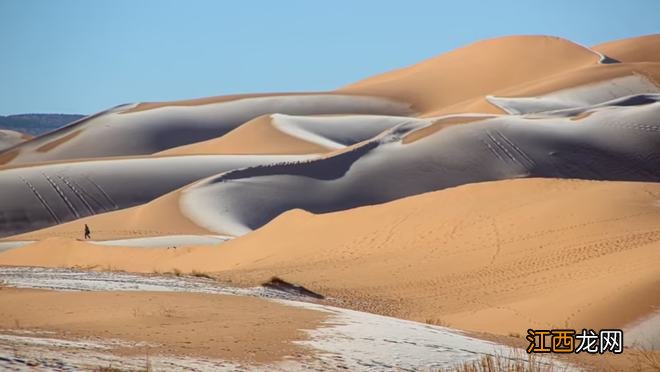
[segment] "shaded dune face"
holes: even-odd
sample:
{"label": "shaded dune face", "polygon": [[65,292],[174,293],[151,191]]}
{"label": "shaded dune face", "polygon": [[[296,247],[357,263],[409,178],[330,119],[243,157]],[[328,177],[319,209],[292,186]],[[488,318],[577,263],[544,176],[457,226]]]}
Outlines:
{"label": "shaded dune face", "polygon": [[261,116],[249,121],[221,137],[201,142],[174,148],[158,153],[158,155],[213,154],[303,154],[322,153],[343,148],[371,138],[388,129],[407,121],[416,120],[408,117],[376,115],[293,115],[274,114]]}
{"label": "shaded dune face", "polygon": [[240,235],[262,226],[280,213],[297,208],[320,213],[385,202],[407,196],[469,183],[524,177],[548,177],[605,180],[660,181],[660,123],[656,120],[660,115],[660,95],[647,95],[640,105],[594,107],[593,113],[577,122],[561,114],[542,117],[505,116],[449,127],[405,145],[401,143],[405,136],[427,125],[418,123],[404,124],[377,138],[336,156],[300,163],[261,166],[230,172],[200,183],[183,193],[182,204],[185,213],[195,222],[210,229]]}
{"label": "shaded dune face", "polygon": [[325,93],[317,94],[270,96],[245,98],[201,105],[173,106],[163,106],[146,110],[130,111],[136,105],[123,105],[81,120],[64,128],[37,138],[17,148],[19,152],[17,156],[8,161],[8,165],[36,162],[118,156],[151,154],[174,147],[202,141],[221,136],[250,120],[258,116],[271,113],[282,113],[298,115],[350,113],[360,114],[407,115],[412,113],[409,104],[394,101],[383,98]]}
{"label": "shaded dune face", "polygon": [[202,178],[233,169],[270,162],[301,160],[306,157],[286,156],[269,156],[213,156],[179,157],[105,160],[45,165],[3,170],[0,175],[0,236],[5,236],[54,225],[95,214],[107,212],[145,203],[159,196]]}
{"label": "shaded dune face", "polygon": [[0,151],[6,150],[31,138],[29,135],[15,131],[11,130],[4,129],[0,129]]}

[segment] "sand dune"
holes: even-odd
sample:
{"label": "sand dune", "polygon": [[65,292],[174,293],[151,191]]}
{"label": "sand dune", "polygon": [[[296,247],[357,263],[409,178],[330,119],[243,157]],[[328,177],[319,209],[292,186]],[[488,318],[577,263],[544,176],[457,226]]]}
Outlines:
{"label": "sand dune", "polygon": [[[307,159],[299,156],[264,156],[250,155],[238,156],[221,155],[215,156],[169,157],[87,161],[70,163],[52,164],[3,170],[0,174],[0,208],[3,212],[0,216],[0,236],[5,236],[58,224],[91,215],[129,207],[145,203],[199,179],[229,170],[266,163]],[[166,233],[192,232],[184,224],[179,231],[165,229]],[[127,220],[115,226],[120,229],[132,220]]]}
{"label": "sand dune", "polygon": [[148,110],[130,111],[136,105],[123,105],[81,120],[57,131],[39,137],[16,148],[13,157],[4,161],[11,164],[85,158],[150,154],[174,147],[218,137],[246,122],[261,115],[271,113],[282,113],[306,115],[311,114],[333,114],[342,113],[404,115],[411,113],[409,105],[382,98],[325,93],[320,94],[270,96],[239,99],[194,106],[165,106]]}
{"label": "sand dune", "polygon": [[211,154],[305,154],[322,153],[346,147],[371,138],[388,129],[405,122],[417,120],[413,118],[392,116],[358,115],[302,116],[275,114],[260,117],[250,121],[221,137],[171,149],[158,153],[160,155]]}
{"label": "sand dune", "polygon": [[280,131],[272,125],[271,115],[262,115],[243,124],[223,136],[207,140],[173,148],[157,153],[157,155],[178,155],[201,154],[305,154],[322,153],[328,150],[323,147],[288,135]]}
{"label": "sand dune", "polygon": [[250,168],[230,172],[204,181],[184,191],[181,197],[182,210],[193,222],[212,231],[233,235],[245,234],[263,225],[281,213],[291,209],[299,208],[317,213],[335,211],[364,205],[380,203],[407,196],[468,183],[520,177],[548,177],[615,180],[659,181],[660,131],[656,118],[660,113],[660,95],[646,95],[646,104],[627,106],[606,105],[594,108],[588,116],[576,121],[561,115],[540,117],[502,116],[448,127],[405,145],[402,139],[429,124],[421,122],[406,123],[373,140],[333,156],[304,162]]}
{"label": "sand dune", "polygon": [[551,179],[521,179],[466,185],[407,198],[384,204],[316,216],[299,210],[289,211],[257,231],[217,247],[183,248],[177,250],[101,247],[60,238],[48,240],[0,253],[0,264],[63,267],[96,265],[140,272],[179,270],[217,272],[222,277],[250,284],[278,275],[324,294],[341,298],[345,305],[410,319],[440,323],[462,328],[500,333],[523,332],[530,326],[545,327],[558,326],[598,328],[624,326],[646,315],[660,303],[657,261],[660,257],[660,231],[657,225],[660,215],[660,183],[579,181]]}
{"label": "sand dune", "polygon": [[103,240],[133,238],[148,236],[179,235],[205,235],[213,233],[193,223],[180,212],[179,203],[180,191],[176,190],[157,198],[150,202],[132,207],[86,217],[69,222],[13,236],[11,241],[40,240],[52,237],[62,237],[74,239],[82,238],[83,225],[88,224],[92,231],[92,238]]}
{"label": "sand dune", "polygon": [[511,114],[524,114],[565,109],[599,104],[625,97],[648,93],[660,93],[660,87],[643,75],[629,75],[625,76],[571,88],[559,90],[548,94],[534,97],[507,97],[487,96],[488,101],[496,105]]}
{"label": "sand dune", "polygon": [[591,48],[621,62],[660,62],[660,34],[649,35],[625,39],[602,43]]}
{"label": "sand dune", "polygon": [[412,66],[375,76],[340,89],[338,91],[388,97],[394,99],[412,103],[417,110],[423,112],[433,111],[472,98],[485,95],[504,88],[580,67],[597,64],[602,59],[599,54],[589,49],[560,38],[544,36],[511,36],[481,41],[455,50]]}
{"label": "sand dune", "polygon": [[0,129],[0,151],[7,149],[32,138],[31,136],[17,131],[10,130],[4,129]]}
{"label": "sand dune", "polygon": [[[597,93],[594,98],[600,95],[613,98],[622,95],[647,93],[654,88],[649,83],[660,87],[660,63],[634,63],[597,64],[566,71],[490,92],[486,94],[435,110],[424,113],[421,117],[428,117],[467,112],[478,113],[504,113],[499,107],[488,100],[488,96],[503,97],[530,98],[551,95],[557,92],[564,92],[573,90],[582,91],[590,91]],[[643,91],[636,91],[633,84],[627,84],[628,90],[624,87],[616,87],[615,83],[622,78],[634,81],[634,78],[645,79],[646,83],[639,84]],[[612,85],[617,88],[612,92],[593,90],[594,86],[604,88]]]}

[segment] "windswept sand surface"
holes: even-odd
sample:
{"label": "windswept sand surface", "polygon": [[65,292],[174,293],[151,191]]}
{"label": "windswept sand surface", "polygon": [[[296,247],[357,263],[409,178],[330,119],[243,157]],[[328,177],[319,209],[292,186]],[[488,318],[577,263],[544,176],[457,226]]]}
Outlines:
{"label": "windswept sand surface", "polygon": [[[340,369],[379,371],[385,369],[436,369],[478,359],[482,355],[501,355],[514,360],[526,360],[519,350],[473,338],[455,330],[301,301],[306,298],[260,287],[240,290],[224,287],[213,281],[184,277],[139,276],[120,273],[97,273],[80,271],[0,268],[0,276],[7,284],[23,288],[51,288],[86,292],[54,292],[39,290],[5,288],[0,293],[6,301],[0,305],[4,329],[0,331],[0,367],[13,368],[23,366],[85,368],[113,365],[120,368],[144,368],[146,363],[159,370],[182,369],[222,370],[251,369],[273,370]],[[566,364],[545,359],[539,363],[571,367]],[[150,281],[151,293],[142,291]],[[261,297],[274,295],[270,301]],[[108,305],[116,310],[107,313]],[[7,352],[14,348],[13,357]],[[222,295],[223,291],[235,296]]]}
{"label": "windswept sand surface", "polygon": [[545,36],[512,36],[480,41],[422,62],[418,64],[369,78],[340,89],[340,92],[346,92],[388,97],[413,103],[420,112],[431,111],[490,93],[494,91],[580,67],[598,64],[602,57],[598,53],[564,39]]}
{"label": "windswept sand surface", "polygon": [[3,212],[0,216],[0,237],[63,223],[98,213],[108,212],[149,202],[157,197],[205,177],[234,169],[266,163],[308,159],[310,157],[294,156],[267,156],[249,155],[235,156],[220,156],[136,158],[125,158],[114,160],[95,160],[70,163],[57,163],[4,170],[0,171],[0,208]]}
{"label": "windswept sand surface", "polygon": [[5,129],[0,129],[0,152],[32,138],[31,136],[23,133],[11,130]]}
{"label": "windswept sand surface", "polygon": [[[658,34],[600,44],[591,49],[560,38],[545,36],[512,36],[481,41],[404,68],[363,80],[331,92],[238,95],[118,106],[0,152],[0,265],[210,275],[250,292],[274,275],[328,297],[326,304],[494,335],[525,334],[528,328],[624,328],[629,334],[628,345],[646,340],[653,346],[659,341],[660,265],[660,60]],[[68,294],[73,304],[120,297],[122,306],[116,319],[90,306],[80,323],[70,323],[68,303],[48,291],[0,290],[0,296],[32,308],[30,321],[60,333],[110,330],[87,354],[98,366],[117,359],[117,355],[100,352],[115,337],[137,342],[140,326],[176,360],[158,359],[167,368],[231,369],[264,360],[270,369],[380,369],[448,366],[452,359],[472,360],[492,351],[492,345],[447,336],[446,329],[316,304],[265,302],[186,294],[120,293]],[[120,283],[119,290],[164,288],[157,279],[127,274],[48,270],[61,286],[38,288],[110,291],[106,283]],[[183,302],[184,323],[142,321],[128,309],[143,302],[152,311],[162,303]],[[0,355],[18,344],[28,346],[30,355],[57,355],[57,349],[43,349],[43,333],[30,342],[17,341],[18,334],[0,334]],[[234,348],[219,338],[205,346],[212,329],[226,327],[233,331],[266,332]],[[0,269],[8,281],[37,287],[39,269]],[[228,312],[241,311],[231,326],[216,318],[224,303]],[[61,318],[50,319],[38,311],[42,302],[61,310]],[[287,345],[280,348],[267,339],[281,328]],[[82,366],[74,351],[61,349],[71,365]],[[19,308],[2,299],[0,308],[18,317]],[[207,359],[187,360],[189,345]],[[81,241],[84,224],[90,225],[93,241]],[[198,285],[175,286],[177,291],[199,291]],[[172,334],[188,335],[194,348]],[[80,339],[65,339],[81,351]],[[0,367],[13,368],[23,362],[14,360]],[[139,359],[133,358],[129,366],[140,367]],[[197,320],[205,330],[196,335]],[[633,367],[615,362],[619,370]]]}
{"label": "windswept sand surface", "polygon": [[644,36],[619,40],[604,43],[594,46],[593,49],[599,52],[615,59],[621,62],[660,62],[660,34],[653,34]]}
{"label": "windswept sand surface", "polygon": [[421,120],[408,117],[364,115],[295,116],[291,115],[274,114],[267,116],[262,116],[246,123],[224,136],[214,139],[171,149],[158,153],[164,155],[207,154],[304,154],[323,153],[333,150],[341,149],[369,139],[389,129],[402,124]]}
{"label": "windswept sand surface", "polygon": [[576,121],[563,112],[541,116],[501,116],[448,127],[413,142],[402,143],[407,136],[427,126],[431,122],[418,121],[405,123],[377,137],[335,155],[305,162],[249,168],[226,173],[197,184],[182,193],[181,204],[183,213],[199,225],[216,232],[234,235],[246,234],[287,210],[298,208],[317,213],[321,213],[386,202],[398,198],[469,183],[523,177],[544,177],[612,180],[660,181],[660,123],[656,120],[660,112],[660,95],[647,95],[640,105],[608,106],[598,107],[588,116]]}
{"label": "windswept sand surface", "polygon": [[375,97],[334,94],[290,95],[244,98],[196,106],[166,106],[148,110],[134,111],[129,110],[135,105],[120,106],[80,120],[61,129],[34,139],[15,149],[15,157],[4,161],[10,164],[20,164],[48,161],[116,156],[152,154],[166,149],[221,136],[249,120],[268,113],[282,113],[303,115],[348,113],[368,114],[404,115],[412,113],[408,104]]}
{"label": "windswept sand surface", "polygon": [[62,292],[4,288],[0,294],[0,328],[11,329],[19,325],[19,329],[51,331],[50,338],[85,339],[94,338],[119,339],[129,344],[113,352],[133,356],[143,356],[147,354],[163,354],[220,359],[248,364],[278,361],[289,355],[304,354],[306,349],[292,342],[306,339],[303,329],[317,328],[325,317],[323,313],[305,309],[292,307],[252,297],[185,293],[133,292]]}
{"label": "windswept sand surface", "polygon": [[289,212],[253,233],[218,246],[169,250],[103,247],[62,239],[52,239],[0,253],[0,265],[33,265],[53,267],[94,266],[142,272],[179,270],[215,272],[236,282],[258,283],[276,275],[340,299],[344,305],[415,320],[435,322],[460,328],[506,334],[523,333],[530,326],[614,327],[627,325],[647,315],[660,304],[658,261],[660,237],[660,184],[650,183],[528,179],[474,184],[416,196],[385,204],[317,216],[297,210]]}

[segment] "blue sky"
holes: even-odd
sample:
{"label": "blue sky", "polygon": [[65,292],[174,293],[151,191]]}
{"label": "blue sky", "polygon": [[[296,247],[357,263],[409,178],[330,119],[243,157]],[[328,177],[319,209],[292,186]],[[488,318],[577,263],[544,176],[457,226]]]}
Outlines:
{"label": "blue sky", "polygon": [[615,39],[660,32],[660,0],[636,0],[458,1],[315,1],[170,1],[0,0],[0,115],[30,112],[92,113],[125,102],[181,99],[222,94],[252,92],[329,90],[368,76],[410,64],[481,39],[513,34],[552,34],[590,45]]}

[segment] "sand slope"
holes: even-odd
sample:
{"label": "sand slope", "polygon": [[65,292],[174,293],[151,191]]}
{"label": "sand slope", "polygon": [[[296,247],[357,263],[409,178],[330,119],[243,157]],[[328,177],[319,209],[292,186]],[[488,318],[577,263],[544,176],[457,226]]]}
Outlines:
{"label": "sand slope", "polygon": [[637,100],[618,101],[592,108],[588,116],[576,120],[566,111],[534,116],[501,116],[448,127],[411,142],[404,143],[405,137],[430,124],[416,121],[400,125],[373,140],[361,143],[335,155],[305,162],[248,168],[227,173],[201,182],[181,193],[182,212],[198,225],[219,233],[241,235],[261,226],[284,211],[297,208],[319,213],[384,202],[407,196],[468,183],[511,178],[532,177],[548,177],[615,180],[660,181],[660,169],[657,165],[660,158],[660,128],[656,119],[660,113],[660,95],[646,95]]}
{"label": "sand slope", "polygon": [[60,267],[98,265],[139,272],[182,270],[214,271],[231,280],[255,284],[275,274],[324,294],[340,297],[345,305],[416,320],[435,322],[461,328],[501,333],[523,332],[529,327],[571,326],[596,328],[622,326],[648,314],[660,302],[658,262],[660,258],[660,183],[606,182],[547,179],[521,179],[466,185],[407,198],[384,204],[321,215],[314,215],[298,210],[288,212],[253,233],[215,247],[185,248],[170,250],[100,247],[64,239],[52,239],[0,253],[0,264]]}
{"label": "sand slope", "polygon": [[7,149],[32,138],[31,136],[20,132],[6,129],[0,129],[0,151]]}
{"label": "sand slope", "polygon": [[375,76],[342,88],[339,92],[346,92],[382,96],[413,103],[417,110],[423,112],[433,111],[472,98],[485,95],[504,88],[580,67],[599,63],[601,56],[595,52],[564,39],[546,36],[511,36],[481,41],[455,50],[412,66]]}
{"label": "sand slope", "polygon": [[596,51],[622,62],[660,62],[660,34],[652,34],[643,36],[607,42],[591,47]]}
{"label": "sand slope", "polygon": [[[498,113],[507,112],[502,110],[488,98],[489,96],[504,97],[532,98],[570,91],[590,91],[594,93],[588,102],[595,102],[606,98],[612,99],[626,95],[646,93],[657,90],[660,85],[660,63],[644,62],[637,63],[622,63],[589,65],[558,73],[489,92],[480,96],[424,113],[421,117],[428,117],[466,112],[491,113]],[[621,87],[617,86],[617,81],[622,78],[635,78],[647,80],[647,84],[631,84],[629,80]],[[607,87],[615,88],[610,92]]]}
{"label": "sand slope", "polygon": [[368,114],[405,115],[411,113],[409,105],[382,98],[327,93],[253,97],[249,98],[239,97],[235,99],[201,105],[171,105],[145,110],[131,111],[136,105],[123,105],[80,120],[61,129],[39,137],[16,148],[13,157],[4,161],[10,164],[18,164],[58,160],[118,156],[151,154],[170,148],[217,137],[258,116],[276,112],[302,115],[347,113]]}
{"label": "sand slope", "polygon": [[322,153],[346,147],[371,138],[390,128],[416,119],[406,117],[365,115],[298,116],[278,114],[260,116],[250,121],[221,137],[210,140],[174,148],[158,153],[160,155],[211,154],[305,154]]}
{"label": "sand slope", "polygon": [[0,237],[63,223],[83,217],[129,207],[141,204],[202,178],[234,169],[268,163],[308,159],[310,157],[298,156],[217,155],[210,156],[166,157],[83,161],[79,162],[47,164],[22,168],[7,169],[0,171],[0,211]]}
{"label": "sand slope", "polygon": [[63,223],[50,227],[12,236],[11,241],[38,240],[54,237],[64,237],[74,239],[83,239],[83,227],[85,223],[91,228],[93,240],[102,240],[143,237],[147,236],[190,235],[204,235],[211,234],[211,232],[193,223],[180,213],[179,206],[180,190],[175,190],[149,202],[132,207],[114,211],[102,213]]}
{"label": "sand slope", "polygon": [[[119,347],[116,353],[125,355],[166,354],[172,356],[206,357],[244,363],[264,363],[282,360],[285,356],[308,353],[307,349],[293,342],[306,339],[304,330],[318,327],[327,314],[321,312],[289,306],[253,297],[200,294],[191,293],[125,292],[63,292],[7,288],[0,291],[0,327],[7,329],[15,327],[17,320],[22,328],[54,332],[50,337],[74,339],[79,338],[94,338],[119,339],[128,344],[124,347]],[[132,343],[143,343],[141,347]]]}

